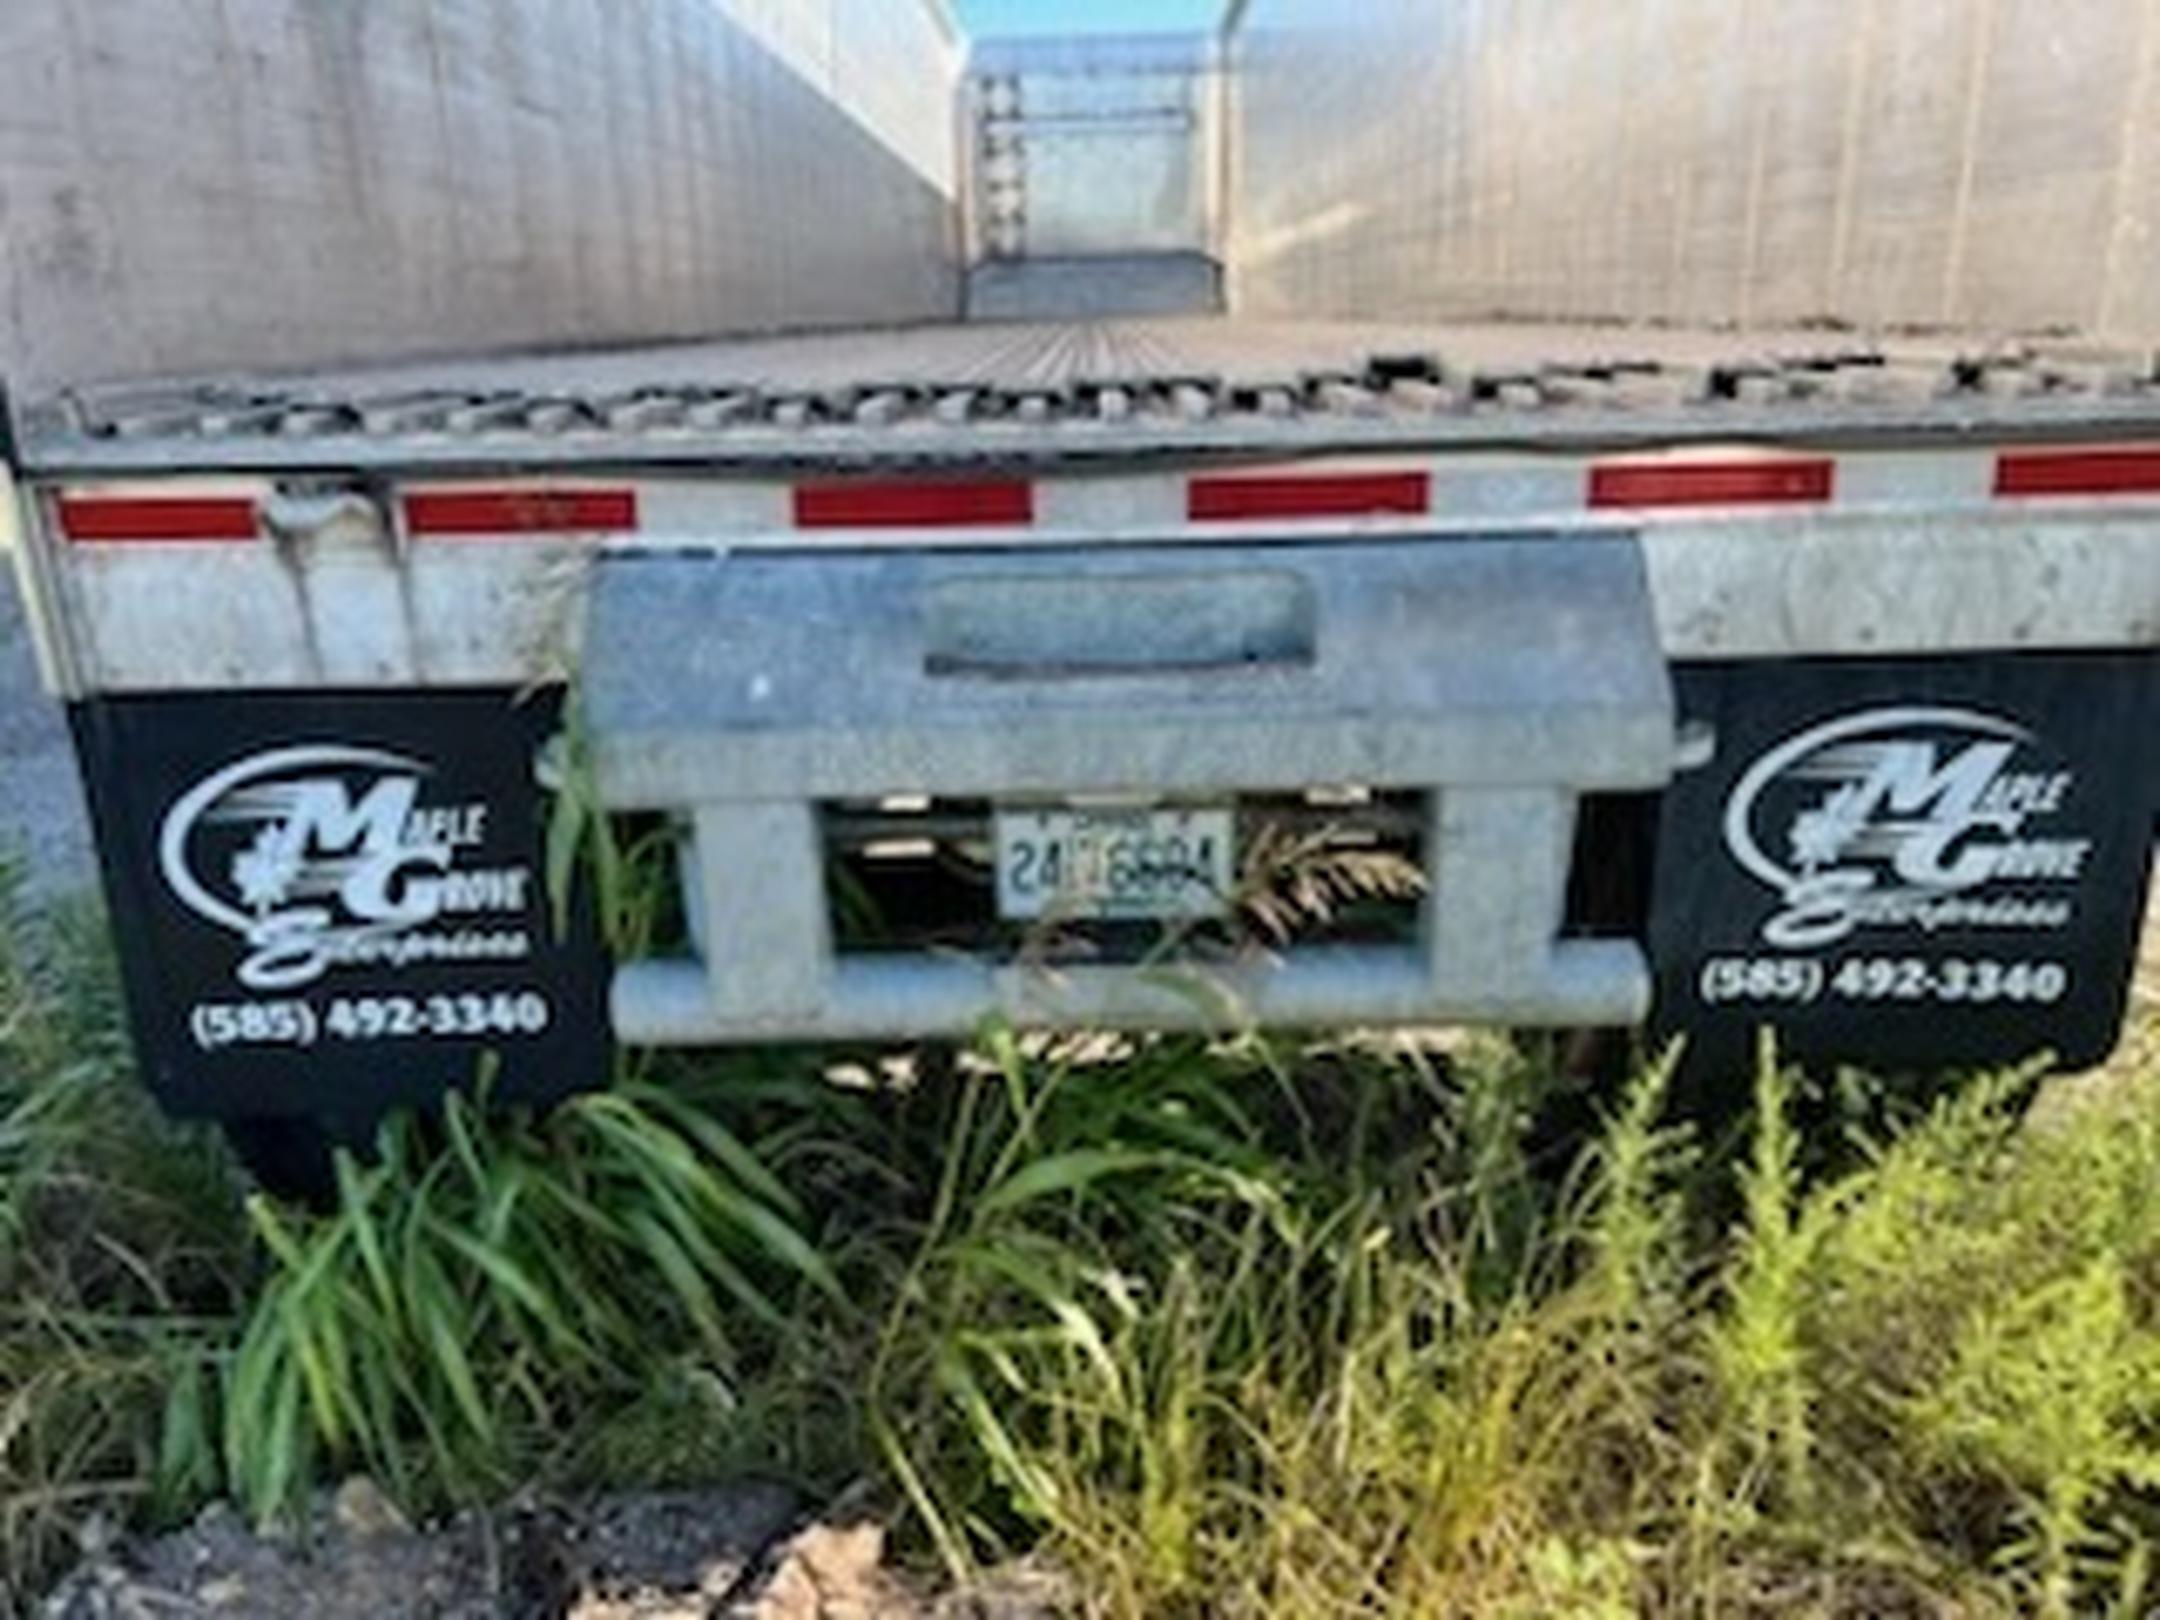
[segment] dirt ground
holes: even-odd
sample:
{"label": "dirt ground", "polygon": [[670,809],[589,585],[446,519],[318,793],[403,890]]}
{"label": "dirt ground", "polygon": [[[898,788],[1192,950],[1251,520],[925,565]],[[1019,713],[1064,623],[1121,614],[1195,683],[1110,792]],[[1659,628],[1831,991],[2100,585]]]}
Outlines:
{"label": "dirt ground", "polygon": [[153,1540],[92,1547],[84,1564],[47,1601],[40,1620],[145,1620],[180,1615],[236,1620],[1042,1620],[1071,1611],[1061,1584],[1045,1571],[1022,1567],[1003,1572],[973,1591],[930,1596],[888,1567],[882,1530],[866,1518],[809,1516],[785,1487],[756,1483],[728,1490],[624,1495],[584,1504],[531,1505],[415,1530],[365,1480],[354,1480],[323,1500],[304,1532],[257,1535],[229,1507],[212,1507],[184,1530]]}

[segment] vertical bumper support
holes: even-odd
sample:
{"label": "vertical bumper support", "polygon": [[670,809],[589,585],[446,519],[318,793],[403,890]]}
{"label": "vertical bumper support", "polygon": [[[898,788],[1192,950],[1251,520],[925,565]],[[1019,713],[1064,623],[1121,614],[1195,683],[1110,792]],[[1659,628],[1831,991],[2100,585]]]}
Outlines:
{"label": "vertical bumper support", "polygon": [[[816,816],[811,804],[800,802],[705,803],[695,809],[693,862],[707,990],[715,1017],[733,1024],[813,1019],[830,993],[832,943]],[[710,919],[744,919],[749,925],[711,927]]]}

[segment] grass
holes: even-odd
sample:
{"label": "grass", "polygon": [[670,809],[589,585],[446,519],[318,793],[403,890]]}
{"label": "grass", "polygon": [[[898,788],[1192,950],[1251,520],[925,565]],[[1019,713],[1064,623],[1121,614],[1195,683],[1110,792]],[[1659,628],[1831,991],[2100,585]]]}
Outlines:
{"label": "grass", "polygon": [[135,1093],[96,919],[46,913],[0,932],[0,1610],[25,1607],[93,1516],[157,1525],[221,1494],[275,1516],[323,1481],[365,1469],[418,1512],[546,1488],[778,1474],[822,1492],[869,1480],[925,1564],[958,1572],[1033,1550],[1064,1564],[1100,1614],[1123,1616],[2137,1615],[2152,1611],[2160,1503],[2160,1099],[2147,1084],[2105,1086],[2025,1123],[2034,1076],[1981,1077],[1903,1113],[1857,1081],[1821,1095],[1763,1055],[1746,1130],[1706,1136],[1675,1115],[1662,1066],[1646,1063],[1587,1138],[1554,1148],[1540,1129],[1562,1084],[1535,1047],[1482,1036],[1438,1050],[1400,1042],[984,1037],[969,1050],[650,1058],[627,1083],[534,1120],[456,1108],[441,1122],[400,1122],[320,1214],[251,1199],[214,1141],[158,1124]]}
{"label": "grass", "polygon": [[166,1520],[222,1483],[207,1446],[216,1408],[210,1369],[248,1295],[255,1268],[238,1214],[237,1187],[219,1143],[163,1125],[133,1084],[101,919],[80,907],[29,917],[6,904],[14,890],[0,869],[0,1613],[18,1607],[90,1519]]}
{"label": "grass", "polygon": [[833,1271],[799,1232],[800,1206],[723,1126],[656,1089],[629,1086],[575,1100],[544,1121],[490,1122],[468,1101],[451,1099],[438,1136],[403,1121],[384,1131],[376,1164],[342,1163],[334,1211],[313,1218],[250,1199],[250,1220],[270,1261],[228,1365],[224,1460],[235,1493],[261,1516],[292,1506],[323,1463],[367,1467],[407,1501],[476,1500],[510,1492],[553,1437],[574,1429],[581,1413],[632,1399],[644,1385],[651,1344],[679,1347],[724,1383],[740,1378],[746,1334],[792,1348],[793,1319],[775,1279],[839,1293]]}

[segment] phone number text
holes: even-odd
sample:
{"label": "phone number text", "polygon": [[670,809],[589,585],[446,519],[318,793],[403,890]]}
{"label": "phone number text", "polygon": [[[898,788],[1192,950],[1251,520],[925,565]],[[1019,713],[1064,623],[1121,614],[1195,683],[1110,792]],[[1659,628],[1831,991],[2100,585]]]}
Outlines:
{"label": "phone number text", "polygon": [[2061,1001],[2072,987],[2069,968],[2061,962],[1955,958],[1855,957],[1833,962],[1801,957],[1714,957],[1702,964],[1699,991],[1704,1002],[1712,1004],[1765,1003],[1804,1005],[1826,1000],[1866,1003],[2049,1004]]}
{"label": "phone number text", "polygon": [[336,997],[320,1005],[300,999],[198,1004],[190,1013],[190,1031],[198,1047],[207,1051],[249,1046],[311,1047],[326,1041],[346,1043],[391,1040],[535,1036],[547,1030],[554,1014],[547,997],[536,991],[503,991],[491,993]]}

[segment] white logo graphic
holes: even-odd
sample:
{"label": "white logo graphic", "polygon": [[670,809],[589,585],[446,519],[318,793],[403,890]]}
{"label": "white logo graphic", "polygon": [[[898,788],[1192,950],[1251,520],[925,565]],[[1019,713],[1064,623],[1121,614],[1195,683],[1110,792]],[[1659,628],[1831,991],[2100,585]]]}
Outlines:
{"label": "white logo graphic", "polygon": [[250,949],[237,968],[238,981],[254,991],[285,990],[312,983],[335,966],[360,964],[396,968],[422,962],[522,960],[533,951],[529,931],[500,921],[525,915],[532,885],[529,866],[460,867],[485,840],[488,806],[481,802],[431,807],[420,802],[430,766],[397,753],[319,744],[273,750],[246,758],[205,779],[174,804],[164,820],[160,841],[161,870],[174,893],[193,913],[241,937]]}
{"label": "white logo graphic", "polygon": [[1785,905],[1762,928],[1767,943],[1799,950],[1835,943],[1862,927],[2034,929],[2063,927],[2071,918],[2071,901],[2049,890],[2078,879],[2092,846],[2088,838],[2030,836],[2063,811],[2075,784],[2069,771],[2018,768],[2037,741],[2027,729],[1993,715],[1956,708],[1904,707],[1853,714],[1812,728],[1766,753],[1744,774],[1726,805],[1725,842],[1741,866],[1780,894]]}

